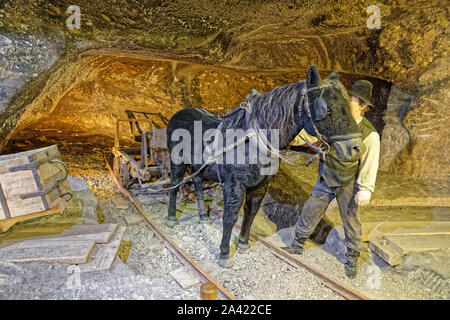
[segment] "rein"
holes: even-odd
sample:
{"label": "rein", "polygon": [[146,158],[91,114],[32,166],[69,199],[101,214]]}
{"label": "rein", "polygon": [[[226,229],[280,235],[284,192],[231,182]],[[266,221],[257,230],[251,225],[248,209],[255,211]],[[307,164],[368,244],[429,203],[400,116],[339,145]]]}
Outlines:
{"label": "rein", "polygon": [[[357,133],[344,135],[335,135],[327,139],[319,131],[313,120],[310,108],[310,105],[308,93],[315,90],[321,90],[319,98],[322,97],[323,89],[332,85],[329,83],[322,83],[324,84],[309,88],[302,88],[301,99],[299,106],[303,107],[307,116],[310,121],[318,139],[326,147],[324,148],[317,147],[305,141],[307,145],[314,149],[317,153],[304,163],[293,163],[281,156],[280,151],[273,147],[268,140],[264,141],[261,136],[260,129],[254,116],[252,113],[252,125],[261,144],[266,150],[283,161],[293,166],[308,166],[312,163],[314,159],[320,157],[324,160],[326,155],[330,150],[330,146],[333,142],[346,140],[361,137],[361,133]],[[247,107],[242,108],[248,112],[251,112],[251,105],[246,101]]]}
{"label": "rein", "polygon": [[[191,180],[210,164],[217,161],[223,154],[233,149],[246,142],[248,138],[256,135],[261,145],[270,153],[274,155],[283,161],[293,166],[308,166],[313,162],[315,158],[324,157],[330,151],[330,143],[337,141],[349,139],[362,135],[359,133],[347,135],[338,135],[330,137],[328,140],[319,132],[312,118],[308,94],[310,91],[321,90],[320,96],[321,96],[324,88],[332,85],[328,83],[322,83],[324,84],[309,88],[303,88],[301,92],[301,101],[299,104],[305,111],[308,118],[311,122],[317,137],[321,143],[325,145],[325,149],[311,145],[308,141],[304,141],[317,152],[314,156],[304,163],[292,163],[281,155],[279,150],[273,147],[269,141],[263,138],[260,132],[260,128],[257,123],[249,101],[243,102],[231,112],[219,117],[223,119],[243,110],[251,116],[251,122],[254,132],[248,134],[238,141],[224,148],[219,152],[207,160],[197,171],[183,179],[182,181],[175,185],[167,188],[157,189],[151,189],[150,186],[144,186],[141,182],[141,177],[137,176],[141,187],[149,190],[153,193],[159,193],[169,191],[177,188],[181,185]],[[220,182],[220,176],[218,171],[218,177]],[[220,125],[216,130],[222,126]]]}

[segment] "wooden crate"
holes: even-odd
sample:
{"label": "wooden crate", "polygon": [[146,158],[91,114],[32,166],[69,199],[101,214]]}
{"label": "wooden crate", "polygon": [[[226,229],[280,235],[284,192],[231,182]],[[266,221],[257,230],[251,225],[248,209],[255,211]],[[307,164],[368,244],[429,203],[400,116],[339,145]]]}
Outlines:
{"label": "wooden crate", "polygon": [[67,168],[60,158],[60,154],[56,145],[19,153],[0,156],[0,231],[4,232],[11,227],[14,223],[28,219],[53,213],[60,212],[65,206],[66,201],[71,197],[69,184],[67,178],[68,173]]}

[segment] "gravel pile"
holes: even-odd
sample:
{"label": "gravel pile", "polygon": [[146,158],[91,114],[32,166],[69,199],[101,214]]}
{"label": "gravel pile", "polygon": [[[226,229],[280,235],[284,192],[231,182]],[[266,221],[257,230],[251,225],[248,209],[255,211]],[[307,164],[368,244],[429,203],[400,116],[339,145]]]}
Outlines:
{"label": "gravel pile", "polygon": [[[222,233],[222,225],[220,217],[212,215],[209,224],[198,224],[198,217],[195,204],[190,204],[181,214],[180,223],[173,228],[169,228],[162,223],[167,211],[167,205],[163,203],[158,203],[151,206],[144,206],[144,209],[165,233],[195,261],[224,286],[228,290],[239,299],[344,299],[321,284],[313,275],[302,269],[295,268],[271,254],[265,247],[258,243],[252,246],[248,254],[241,254],[237,252],[234,255],[235,263],[231,269],[225,269],[218,266],[219,249]],[[232,237],[232,241],[238,236],[236,229]],[[232,252],[236,249],[232,243]]]}
{"label": "gravel pile", "polygon": [[[248,254],[234,253],[235,265],[230,269],[221,268],[218,264],[219,248],[222,232],[222,223],[219,217],[212,215],[209,224],[199,224],[195,197],[188,197],[182,201],[182,193],[178,194],[177,205],[180,223],[172,229],[164,225],[163,220],[167,213],[167,195],[150,195],[137,188],[133,190],[147,213],[170,238],[236,297],[242,299],[343,299],[341,296],[324,286],[313,276],[304,269],[292,266],[276,257],[259,243],[252,245]],[[443,279],[431,281],[423,279],[425,274],[391,267],[368,250],[362,256],[357,279],[349,280],[345,275],[343,265],[345,258],[340,231],[333,230],[324,245],[309,248],[302,257],[304,261],[344,284],[374,299],[448,299],[448,281]],[[174,255],[161,244],[144,222],[136,226],[129,226],[124,239],[133,242],[127,265],[137,273],[151,277],[162,277],[173,286],[178,285],[168,273],[182,265]],[[127,210],[118,210],[113,206],[112,197],[122,197],[118,192],[112,190],[112,182],[108,174],[92,176],[90,184],[103,190],[104,194],[97,192],[100,204],[109,222],[123,223],[124,215],[138,215],[131,207]],[[213,206],[220,210],[222,197],[220,188],[214,187],[204,191],[205,196],[213,200]],[[199,285],[184,291],[194,299],[198,299]],[[231,252],[236,251],[234,242],[239,230],[235,230],[232,236]]]}
{"label": "gravel pile", "polygon": [[[372,299],[450,299],[450,282],[434,272],[428,270],[423,272],[418,265],[408,268],[406,263],[394,268],[389,265],[366,247],[358,263],[358,276],[352,280],[347,278],[344,271],[345,255],[346,250],[343,241],[344,236],[342,226],[332,229],[323,245],[317,246],[308,240],[305,251],[300,258],[306,263]],[[274,243],[281,246],[291,243],[294,235],[294,227],[280,230],[268,239]],[[449,258],[448,254],[441,254],[442,259]]]}
{"label": "gravel pile", "polygon": [[[139,215],[132,206],[128,206],[114,184],[109,174],[99,161],[104,161],[97,153],[90,157],[65,157],[72,174],[84,179],[95,193],[107,223],[116,223],[127,227],[124,240],[132,243],[126,264],[117,258],[111,271],[80,274],[81,288],[73,286],[74,266],[46,263],[0,264],[0,299],[199,299],[199,284],[184,290],[169,273],[184,266],[154,234],[145,220],[135,221]],[[251,243],[250,251],[246,254],[235,253],[238,230],[233,230],[231,252],[234,256],[234,266],[227,270],[218,265],[219,249],[222,233],[222,220],[213,214],[207,224],[199,224],[195,197],[180,194],[177,203],[179,222],[173,229],[166,226],[162,222],[167,213],[167,195],[148,195],[137,187],[134,191],[146,212],[165,233],[196,262],[235,296],[240,299],[344,299],[324,285],[306,270],[291,265],[273,255],[268,249],[259,243]],[[368,251],[362,257],[358,277],[352,281],[345,277],[343,266],[345,259],[340,230],[333,230],[329,235],[325,244],[319,246],[310,244],[301,259],[335,279],[374,299],[449,299],[449,281],[440,274],[420,268],[421,260],[415,256],[402,268],[392,268]],[[280,246],[290,243],[293,229],[281,229],[269,239]],[[204,192],[216,210],[221,210],[221,189],[213,186]],[[450,256],[445,254],[439,259],[445,259]],[[128,226],[126,220],[135,222]]]}
{"label": "gravel pile", "polygon": [[76,265],[53,263],[26,263],[18,264],[0,262],[0,299],[32,299],[63,300],[67,299],[86,300],[96,299],[103,300],[113,300],[130,299],[136,300],[145,299],[188,299],[184,291],[176,286],[170,284],[159,278],[152,278],[136,274],[119,259],[117,259],[110,271],[81,273],[77,272]]}

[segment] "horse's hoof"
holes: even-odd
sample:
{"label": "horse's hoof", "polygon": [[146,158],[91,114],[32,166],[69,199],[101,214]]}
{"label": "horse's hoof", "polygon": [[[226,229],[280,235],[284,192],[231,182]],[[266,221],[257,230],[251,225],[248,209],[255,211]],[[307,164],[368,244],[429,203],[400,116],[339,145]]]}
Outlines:
{"label": "horse's hoof", "polygon": [[234,259],[229,257],[227,258],[220,258],[219,256],[219,266],[221,266],[223,268],[231,268],[234,264]]}
{"label": "horse's hoof", "polygon": [[237,246],[237,249],[240,254],[247,254],[249,251],[249,246],[248,242],[247,244],[242,244],[239,242]]}
{"label": "horse's hoof", "polygon": [[175,220],[174,220],[170,218],[166,217],[164,220],[164,224],[169,227],[172,228],[178,224],[178,222],[175,217]]}

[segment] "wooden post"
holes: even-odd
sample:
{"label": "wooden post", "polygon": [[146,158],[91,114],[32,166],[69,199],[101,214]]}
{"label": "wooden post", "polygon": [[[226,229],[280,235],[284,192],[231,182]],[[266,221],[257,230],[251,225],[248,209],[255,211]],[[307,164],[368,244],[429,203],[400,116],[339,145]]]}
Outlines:
{"label": "wooden post", "polygon": [[135,141],[135,131],[136,121],[132,121],[131,123],[131,127],[132,139],[134,143]]}
{"label": "wooden post", "polygon": [[114,147],[117,149],[119,149],[120,145],[119,144],[119,127],[120,121],[118,117],[116,117],[116,123],[115,134],[115,138]]}

